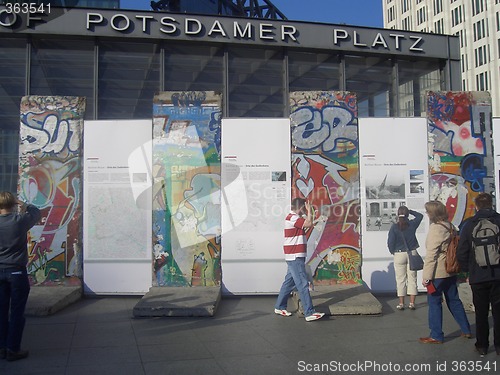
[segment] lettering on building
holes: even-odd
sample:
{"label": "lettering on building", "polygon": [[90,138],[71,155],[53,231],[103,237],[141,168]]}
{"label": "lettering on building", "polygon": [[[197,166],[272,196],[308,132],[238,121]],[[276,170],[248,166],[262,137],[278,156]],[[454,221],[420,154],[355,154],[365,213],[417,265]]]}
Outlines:
{"label": "lettering on building", "polygon": [[[408,32],[367,28],[339,27],[331,25],[302,24],[290,22],[267,20],[219,18],[203,16],[178,15],[152,12],[136,13],[129,11],[104,11],[72,10],[53,19],[54,14],[11,14],[4,8],[0,7],[0,32],[35,33],[56,34],[61,33],[77,35],[144,37],[223,42],[267,44],[301,47],[326,48],[353,50],[364,50],[382,53],[386,51],[392,53],[424,53],[425,37]],[[66,30],[67,25],[72,25],[72,31]]]}

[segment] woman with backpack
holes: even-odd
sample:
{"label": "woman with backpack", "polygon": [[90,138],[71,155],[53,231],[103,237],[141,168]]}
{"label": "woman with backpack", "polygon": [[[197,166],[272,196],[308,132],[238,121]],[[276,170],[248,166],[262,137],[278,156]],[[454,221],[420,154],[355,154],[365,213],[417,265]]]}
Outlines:
{"label": "woman with backpack", "polygon": [[[411,311],[415,309],[415,300],[418,293],[417,286],[417,271],[411,270],[409,266],[408,251],[417,249],[419,246],[416,236],[416,231],[423,218],[421,213],[411,210],[402,205],[398,209],[398,221],[392,225],[389,231],[387,243],[389,251],[394,257],[394,264],[397,289],[397,293],[399,300],[399,304],[395,307],[399,310],[404,310],[405,306],[404,301],[407,294],[411,297],[408,307]],[[414,218],[409,219],[410,213]]]}
{"label": "woman with backpack", "polygon": [[461,330],[461,336],[467,338],[471,338],[471,329],[462,303],[458,295],[457,280],[456,274],[451,274],[446,271],[446,255],[447,243],[450,242],[453,225],[448,219],[448,214],[445,206],[440,201],[430,201],[425,204],[425,209],[430,221],[429,231],[426,240],[426,254],[424,262],[423,277],[423,285],[427,288],[428,292],[427,296],[428,302],[428,322],[430,331],[430,335],[419,339],[420,343],[433,344],[442,344],[444,341],[444,334],[442,330],[442,297],[445,297],[448,308]]}

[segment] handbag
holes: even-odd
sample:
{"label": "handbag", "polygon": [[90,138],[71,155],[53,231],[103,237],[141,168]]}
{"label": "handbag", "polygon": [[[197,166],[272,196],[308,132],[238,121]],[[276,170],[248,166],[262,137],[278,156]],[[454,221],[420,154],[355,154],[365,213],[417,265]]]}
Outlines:
{"label": "handbag", "polygon": [[408,258],[409,266],[410,270],[417,271],[422,270],[424,265],[424,263],[423,259],[420,255],[416,249],[412,250],[410,250],[406,253],[408,253]]}
{"label": "handbag", "polygon": [[403,241],[407,250],[409,267],[411,271],[418,271],[423,269],[424,263],[423,259],[418,252],[417,249],[410,250],[407,245],[406,240],[402,232],[400,231]]}

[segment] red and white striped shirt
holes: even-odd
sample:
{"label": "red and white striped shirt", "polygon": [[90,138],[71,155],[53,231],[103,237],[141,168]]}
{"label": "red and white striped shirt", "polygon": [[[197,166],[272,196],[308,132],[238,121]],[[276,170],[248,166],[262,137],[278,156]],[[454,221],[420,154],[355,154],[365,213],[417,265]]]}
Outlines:
{"label": "red and white striped shirt", "polygon": [[294,260],[298,257],[306,257],[307,253],[307,240],[305,235],[305,231],[303,227],[305,219],[301,217],[295,212],[291,211],[287,216],[285,220],[284,239],[284,246],[285,260],[289,261]]}

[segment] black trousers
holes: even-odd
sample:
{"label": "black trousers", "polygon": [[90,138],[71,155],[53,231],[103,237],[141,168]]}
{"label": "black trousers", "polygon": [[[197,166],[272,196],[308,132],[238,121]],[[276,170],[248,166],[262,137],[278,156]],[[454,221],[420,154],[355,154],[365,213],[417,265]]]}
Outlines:
{"label": "black trousers", "polygon": [[496,349],[500,349],[500,280],[496,280],[475,284],[471,284],[471,288],[473,295],[473,303],[475,307],[476,337],[476,347],[481,348],[489,348],[489,321],[488,319],[490,307],[491,306],[494,327],[493,331],[494,341],[494,345]]}

